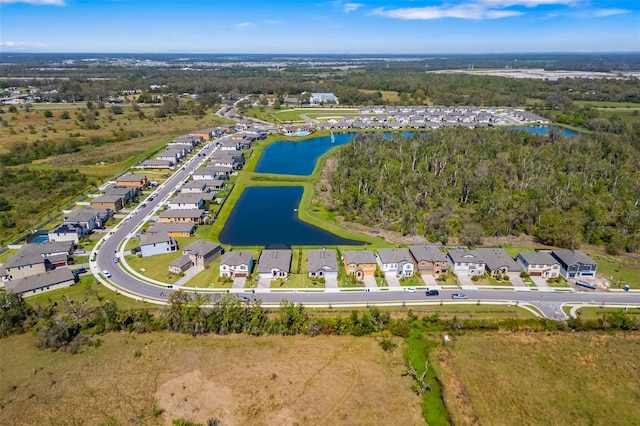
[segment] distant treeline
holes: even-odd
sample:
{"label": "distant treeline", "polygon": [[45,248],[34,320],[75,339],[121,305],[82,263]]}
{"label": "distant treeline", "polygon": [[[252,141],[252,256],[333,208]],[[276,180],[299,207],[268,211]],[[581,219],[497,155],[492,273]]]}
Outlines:
{"label": "distant treeline", "polygon": [[563,322],[545,319],[515,319],[477,320],[441,319],[437,314],[418,318],[410,309],[404,318],[392,319],[389,313],[372,308],[360,311],[354,310],[347,316],[316,316],[308,308],[284,301],[275,313],[261,306],[259,301],[247,303],[230,294],[214,300],[178,291],[171,295],[168,306],[159,309],[159,314],[153,314],[148,310],[120,309],[115,302],[98,297],[100,304],[96,307],[88,307],[89,298],[79,302],[66,299],[33,308],[20,296],[0,290],[0,337],[32,331],[36,337],[36,345],[42,349],[79,351],[84,344],[100,344],[93,337],[112,331],[138,332],[169,331],[194,335],[217,334],[222,335],[242,333],[255,336],[266,335],[348,335],[361,336],[382,333],[407,338],[413,328],[425,331],[446,331],[456,333],[465,330],[553,331],[572,330],[637,330],[640,326],[640,320],[621,311],[605,312],[601,318],[593,320],[571,319]]}
{"label": "distant treeline", "polygon": [[546,244],[576,249],[582,242],[606,245],[612,254],[624,250],[636,252],[640,241],[640,125],[626,128],[622,134],[598,133],[566,138],[554,131],[544,136],[506,129],[447,129],[417,133],[410,137],[395,135],[390,138],[375,134],[363,134],[341,148],[336,155],[338,165],[331,176],[332,194],[336,202],[335,209],[348,220],[386,229],[427,236],[431,240],[446,243],[451,236],[460,237],[465,244],[478,244],[484,236],[517,235],[523,233],[536,236]]}

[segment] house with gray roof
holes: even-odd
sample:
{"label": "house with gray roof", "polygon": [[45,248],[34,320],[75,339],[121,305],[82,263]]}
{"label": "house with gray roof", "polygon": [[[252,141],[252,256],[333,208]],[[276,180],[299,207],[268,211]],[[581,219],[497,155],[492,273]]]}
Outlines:
{"label": "house with gray roof", "polygon": [[94,198],[90,202],[91,207],[95,209],[109,209],[115,212],[117,212],[123,209],[125,204],[125,200],[123,196],[117,195],[106,194]]}
{"label": "house with gray roof", "polygon": [[172,160],[149,159],[139,164],[137,167],[141,168],[150,169],[172,169],[176,161]]}
{"label": "house with gray roof", "polygon": [[476,275],[480,276],[484,274],[485,264],[479,254],[474,250],[463,250],[455,249],[448,251],[447,256],[452,269],[455,274],[461,274],[471,276]]}
{"label": "house with gray roof", "polygon": [[[168,200],[168,207],[171,209],[204,209],[204,193],[181,193]],[[209,195],[208,199],[211,199],[212,195]]]}
{"label": "house with gray roof", "polygon": [[510,272],[520,272],[521,269],[517,262],[507,254],[505,250],[501,248],[477,248],[475,251],[484,262],[486,270],[493,276],[500,275],[504,275]]}
{"label": "house with gray roof", "polygon": [[88,235],[88,230],[79,224],[73,223],[64,223],[47,232],[49,240],[54,242],[59,241],[70,241],[77,245],[81,239]]}
{"label": "house with gray roof", "polygon": [[545,278],[549,278],[558,277],[560,274],[560,264],[558,260],[552,256],[550,251],[535,251],[531,252],[519,252],[516,260],[521,266],[524,271],[529,275]]}
{"label": "house with gray roof", "polygon": [[418,272],[422,275],[438,276],[442,273],[446,273],[449,268],[449,263],[445,255],[436,245],[430,244],[426,245],[417,245],[409,246],[409,250],[415,261]]}
{"label": "house with gray roof", "polygon": [[10,292],[16,293],[26,297],[43,292],[71,286],[75,283],[77,279],[75,274],[67,268],[60,268],[12,280],[5,282],[5,289]]}
{"label": "house with gray roof", "polygon": [[355,276],[357,280],[362,281],[365,276],[374,276],[377,268],[377,263],[376,258],[371,251],[363,250],[357,250],[355,251],[344,251],[342,257],[343,263],[347,274]]}
{"label": "house with gray roof", "polygon": [[206,215],[205,210],[201,209],[169,209],[162,212],[159,216],[159,222],[189,222],[198,223],[204,219]]}
{"label": "house with gray roof", "polygon": [[104,209],[82,208],[84,209],[73,210],[66,214],[64,218],[64,223],[73,224],[79,224],[89,231],[96,229],[103,228],[106,221],[114,214],[110,209]]}
{"label": "house with gray roof", "polygon": [[68,265],[68,256],[73,252],[74,244],[70,241],[66,241],[54,242],[50,241],[40,244],[25,244],[13,255],[7,259],[0,271],[0,276],[5,280],[9,280],[21,278],[49,271],[57,267],[63,267]]}
{"label": "house with gray roof", "polygon": [[226,252],[222,257],[220,263],[220,276],[225,277],[237,278],[246,277],[252,272],[254,264],[253,255],[251,252],[243,251],[232,251],[230,252]]}
{"label": "house with gray roof", "polygon": [[188,255],[191,261],[192,267],[204,268],[208,267],[215,259],[222,255],[224,250],[220,244],[206,241],[198,240],[183,249],[183,255]]}
{"label": "house with gray roof", "polygon": [[337,260],[337,252],[333,249],[323,249],[319,250],[308,250],[307,255],[308,255],[307,264],[309,277],[314,278],[337,278],[339,270]]}
{"label": "house with gray roof", "polygon": [[392,273],[398,276],[405,277],[409,277],[413,276],[414,268],[413,258],[405,248],[393,248],[389,249],[377,249],[376,261],[382,272],[387,273]]}
{"label": "house with gray roof", "polygon": [[145,233],[148,234],[158,233],[166,235],[173,237],[188,237],[192,236],[196,229],[196,224],[192,222],[167,222],[161,223],[158,222],[151,224]]}
{"label": "house with gray roof", "polygon": [[576,279],[584,277],[595,277],[597,267],[597,263],[582,251],[580,250],[576,250],[558,249],[551,252],[552,256],[560,262],[560,273],[566,280],[571,279]]}
{"label": "house with gray roof", "polygon": [[147,257],[156,255],[169,253],[177,250],[178,246],[175,240],[171,237],[165,234],[153,233],[155,234],[149,234],[145,233],[140,236],[140,246],[142,257]]}
{"label": "house with gray roof", "polygon": [[168,267],[171,273],[179,274],[184,272],[191,268],[192,264],[191,260],[189,255],[183,255],[171,262]]}
{"label": "house with gray roof", "polygon": [[192,174],[193,180],[212,180],[216,179],[217,175],[215,170],[214,170],[210,167],[204,167],[193,172]]}
{"label": "house with gray roof", "polygon": [[292,256],[292,251],[288,249],[282,249],[276,250],[266,249],[262,251],[259,259],[257,271],[261,278],[266,279],[286,279],[290,271],[290,268]]}

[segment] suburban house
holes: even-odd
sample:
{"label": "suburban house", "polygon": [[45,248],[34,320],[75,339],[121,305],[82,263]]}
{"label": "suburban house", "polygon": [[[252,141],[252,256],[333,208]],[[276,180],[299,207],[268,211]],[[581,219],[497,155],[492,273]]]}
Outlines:
{"label": "suburban house", "polygon": [[183,255],[171,262],[168,266],[170,272],[177,274],[183,273],[192,267],[192,262],[189,255]]}
{"label": "suburban house", "polygon": [[49,241],[72,241],[76,246],[79,242],[83,238],[90,232],[80,224],[72,223],[64,223],[47,232]]}
{"label": "suburban house", "polygon": [[221,256],[224,250],[219,244],[215,243],[198,240],[183,249],[183,255],[188,255],[191,261],[193,267],[204,268],[208,267],[215,259]]}
{"label": "suburban house", "polygon": [[142,257],[147,257],[172,252],[177,250],[178,246],[175,240],[171,237],[165,234],[145,234],[140,235],[140,246]]}
{"label": "suburban house", "polygon": [[324,278],[328,277],[331,278],[337,278],[339,270],[337,260],[337,252],[333,249],[323,249],[319,250],[310,250],[307,252],[308,256],[307,264],[309,277]]}
{"label": "suburban house", "polygon": [[447,256],[452,269],[455,274],[463,274],[471,276],[476,275],[484,275],[485,264],[479,255],[475,250],[463,250],[455,249],[448,251]]}
{"label": "suburban house", "polygon": [[91,207],[95,209],[109,209],[115,212],[117,212],[123,209],[125,204],[125,201],[123,197],[118,195],[102,195],[97,197],[96,197],[90,201]]}
{"label": "suburban house", "polygon": [[122,176],[116,180],[116,185],[121,186],[125,186],[129,187],[130,186],[139,188],[143,188],[148,185],[148,180],[146,176],[142,175],[132,174],[128,174],[123,176]]}
{"label": "suburban house", "polygon": [[39,293],[66,287],[73,285],[77,279],[75,274],[69,268],[62,268],[53,270],[42,272],[5,282],[5,288],[7,291],[22,295],[23,297],[27,297]]}
{"label": "suburban house", "polygon": [[182,185],[180,192],[183,194],[193,194],[209,192],[207,185],[205,180],[191,180]]}
{"label": "suburban house", "polygon": [[205,129],[199,130],[193,133],[194,136],[199,137],[206,141],[210,140],[215,136],[219,135],[220,130],[216,128],[207,128],[209,129]]}
{"label": "suburban house", "polygon": [[346,273],[349,275],[355,275],[357,280],[362,281],[365,276],[375,276],[377,265],[376,258],[372,252],[364,250],[357,251],[344,251],[342,258]]}
{"label": "suburban house", "polygon": [[83,209],[73,210],[66,214],[64,218],[64,223],[71,224],[78,224],[84,227],[87,231],[91,231],[95,229],[99,229],[104,227],[104,223],[114,214],[110,209],[101,209],[85,208]]}
{"label": "suburban house", "polygon": [[184,135],[177,138],[173,140],[170,144],[171,145],[188,145],[192,147],[196,147],[199,143],[203,141],[204,139],[202,136],[193,134],[195,135]]}
{"label": "suburban house", "polygon": [[233,172],[233,168],[228,166],[209,166],[208,168],[212,171],[214,172],[214,177],[225,176],[230,176]]}
{"label": "suburban house", "polygon": [[202,193],[183,193],[185,194],[180,194],[168,200],[168,205],[169,209],[204,209],[204,198]]}
{"label": "suburban house", "polygon": [[571,279],[576,279],[584,277],[595,277],[597,267],[597,263],[593,260],[581,250],[570,250],[565,249],[561,250],[552,250],[551,255],[560,262],[560,273],[566,280]]}
{"label": "suburban house", "polygon": [[154,223],[146,230],[145,234],[161,234],[166,235],[172,237],[188,237],[192,236],[196,229],[196,224],[192,222],[168,222],[164,223]]}
{"label": "suburban house", "polygon": [[247,277],[252,272],[254,263],[252,252],[240,251],[232,251],[230,252],[226,252],[221,258],[219,270],[220,276],[234,278]]}
{"label": "suburban house", "polygon": [[287,278],[290,268],[292,256],[292,251],[288,249],[276,250],[265,249],[262,252],[259,259],[257,271],[261,278],[266,279],[277,279],[281,278],[283,279]]}
{"label": "suburban house", "polygon": [[491,276],[506,275],[508,272],[517,273],[521,272],[521,268],[515,260],[508,255],[504,249],[500,248],[477,248],[475,251],[485,263],[485,267]]}
{"label": "suburban house", "polygon": [[193,172],[192,175],[193,180],[212,180],[216,179],[216,172],[210,167],[204,167],[206,168],[199,169]]}
{"label": "suburban house", "polygon": [[205,211],[201,209],[169,209],[162,212],[159,216],[159,221],[164,223],[169,222],[189,222],[198,223],[205,219]]}
{"label": "suburban house", "polygon": [[533,277],[538,277],[549,278],[558,277],[560,274],[560,264],[557,259],[552,256],[550,252],[540,251],[536,251],[532,252],[520,252],[516,259],[521,265],[523,270],[529,275]]}
{"label": "suburban house", "polygon": [[105,193],[105,195],[113,196],[117,196],[121,197],[124,201],[125,206],[129,202],[134,200],[137,195],[138,191],[138,187],[129,187],[113,186],[108,189]]}
{"label": "suburban house", "polygon": [[152,159],[148,159],[139,164],[137,167],[148,169],[169,169],[173,167],[176,161],[170,160]]}
{"label": "suburban house", "polygon": [[54,242],[50,241],[42,244],[24,244],[13,256],[9,257],[0,270],[0,276],[5,280],[9,280],[27,277],[33,275],[46,272],[57,267],[63,267],[68,265],[68,257],[73,252],[74,244],[70,241]]}
{"label": "suburban house", "polygon": [[446,257],[436,245],[416,245],[412,246],[409,246],[409,250],[413,257],[417,266],[417,269],[420,274],[438,276],[442,273],[445,273],[449,268],[449,263]]}
{"label": "suburban house", "polygon": [[402,277],[409,277],[413,276],[414,268],[413,259],[407,250],[403,248],[394,248],[390,249],[378,249],[376,256],[376,260],[382,272],[387,273],[392,273]]}

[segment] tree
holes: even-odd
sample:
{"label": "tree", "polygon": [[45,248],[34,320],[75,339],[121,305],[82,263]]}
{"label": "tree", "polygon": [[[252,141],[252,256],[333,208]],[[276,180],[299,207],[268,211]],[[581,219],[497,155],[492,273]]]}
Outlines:
{"label": "tree", "polygon": [[461,232],[460,241],[462,244],[472,246],[481,244],[484,235],[484,231],[481,225],[477,223],[474,222],[463,225]]}
{"label": "tree", "polygon": [[0,288],[0,337],[4,337],[16,333],[21,333],[27,330],[31,324],[29,320],[33,315],[33,310],[24,300],[21,296],[12,292],[7,292],[4,288]]}
{"label": "tree", "polygon": [[60,117],[62,119],[66,119],[64,120],[70,119],[70,116],[69,111],[64,110],[64,111],[61,112]]}

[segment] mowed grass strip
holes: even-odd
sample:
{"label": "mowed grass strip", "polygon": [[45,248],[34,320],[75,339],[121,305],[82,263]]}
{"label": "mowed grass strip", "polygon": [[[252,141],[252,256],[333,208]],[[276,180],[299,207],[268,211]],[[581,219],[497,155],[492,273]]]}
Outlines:
{"label": "mowed grass strip", "polygon": [[454,424],[511,425],[515,424],[596,425],[627,425],[638,424],[639,389],[640,375],[637,366],[637,357],[640,352],[640,335],[636,333],[498,333],[469,333],[455,337],[452,345],[439,349],[437,354],[439,377],[444,386],[445,399]]}

